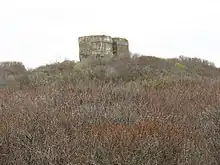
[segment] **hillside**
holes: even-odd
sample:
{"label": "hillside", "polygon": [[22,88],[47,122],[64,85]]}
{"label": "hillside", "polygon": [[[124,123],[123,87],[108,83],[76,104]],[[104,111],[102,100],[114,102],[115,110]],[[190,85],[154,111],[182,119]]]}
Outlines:
{"label": "hillside", "polygon": [[9,164],[51,164],[58,165],[62,164],[125,165],[141,165],[145,164],[154,165],[220,165],[220,69],[211,62],[197,58],[181,57],[173,59],[165,59],[148,56],[133,56],[124,58],[95,60],[88,59],[81,62],[68,61],[42,66],[32,70],[23,71],[14,78],[11,83],[0,89],[0,164],[4,165]]}

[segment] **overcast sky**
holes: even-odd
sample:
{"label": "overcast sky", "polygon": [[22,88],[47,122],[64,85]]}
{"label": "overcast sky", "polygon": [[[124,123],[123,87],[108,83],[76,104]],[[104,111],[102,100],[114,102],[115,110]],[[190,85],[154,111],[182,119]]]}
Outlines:
{"label": "overcast sky", "polygon": [[131,52],[162,57],[177,57],[180,55],[203,58],[211,61],[220,66],[220,0],[121,0],[111,0],[107,1],[101,0],[0,0],[0,61],[22,61],[28,68],[66,59],[73,60],[78,60],[78,37],[86,35],[103,34],[118,37],[126,37],[129,41]]}

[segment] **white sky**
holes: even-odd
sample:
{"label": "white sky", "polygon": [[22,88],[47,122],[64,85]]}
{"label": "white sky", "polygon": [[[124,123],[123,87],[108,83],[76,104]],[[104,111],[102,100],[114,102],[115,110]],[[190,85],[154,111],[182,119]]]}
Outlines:
{"label": "white sky", "polygon": [[66,59],[73,60],[78,60],[78,37],[85,35],[102,34],[119,37],[126,37],[129,41],[131,53],[140,53],[146,55],[151,55],[161,57],[177,57],[180,55],[203,58],[211,61],[220,66],[220,0],[129,0],[110,0],[106,1],[102,0],[0,0],[0,61],[6,61],[10,60],[23,62],[27,68],[34,67],[45,64]]}

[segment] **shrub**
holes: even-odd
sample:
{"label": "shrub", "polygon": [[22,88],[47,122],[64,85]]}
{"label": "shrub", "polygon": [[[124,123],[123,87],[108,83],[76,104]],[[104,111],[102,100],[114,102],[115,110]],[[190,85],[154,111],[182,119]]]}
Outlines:
{"label": "shrub", "polygon": [[[219,121],[220,95],[220,85],[219,76],[215,76],[218,71],[212,72],[214,68],[209,66],[203,73],[192,72],[195,68],[181,61],[169,62],[154,58],[139,58],[121,58],[117,60],[111,60],[100,65],[97,61],[73,63],[69,62],[65,64],[62,71],[58,69],[58,63],[48,70],[49,65],[28,72],[29,81],[24,89],[12,88],[0,88],[0,164],[37,164],[141,164],[169,164],[173,165],[192,164],[211,165],[220,163],[219,155],[220,147],[220,125]],[[182,69],[182,65],[187,66],[183,76],[171,69],[179,70],[175,64]],[[25,73],[21,80],[27,79]],[[148,64],[149,59],[152,63]],[[164,65],[157,68],[160,64]]]}
{"label": "shrub", "polygon": [[175,62],[175,67],[179,69],[186,69],[186,66],[182,64],[177,62],[176,64]]}

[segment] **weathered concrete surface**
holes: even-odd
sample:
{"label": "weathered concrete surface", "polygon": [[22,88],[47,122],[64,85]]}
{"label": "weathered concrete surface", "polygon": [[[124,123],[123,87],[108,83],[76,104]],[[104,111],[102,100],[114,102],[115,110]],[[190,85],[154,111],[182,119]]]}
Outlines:
{"label": "weathered concrete surface", "polygon": [[128,40],[123,38],[112,38],[111,36],[101,35],[92,35],[90,36],[79,37],[78,39],[79,45],[79,55],[80,61],[89,57],[99,58],[102,57],[106,56],[110,57],[122,55],[129,55],[129,47]]}
{"label": "weathered concrete surface", "polygon": [[123,38],[113,38],[113,52],[115,56],[120,56],[124,55],[122,56],[127,55],[125,56],[129,55],[129,44],[127,39]]}
{"label": "weathered concrete surface", "polygon": [[99,57],[108,56],[112,56],[113,54],[112,42],[112,38],[109,36],[101,35],[97,35],[95,36],[91,36],[79,37],[79,53],[80,61],[88,57],[89,56],[93,56],[97,58]]}

